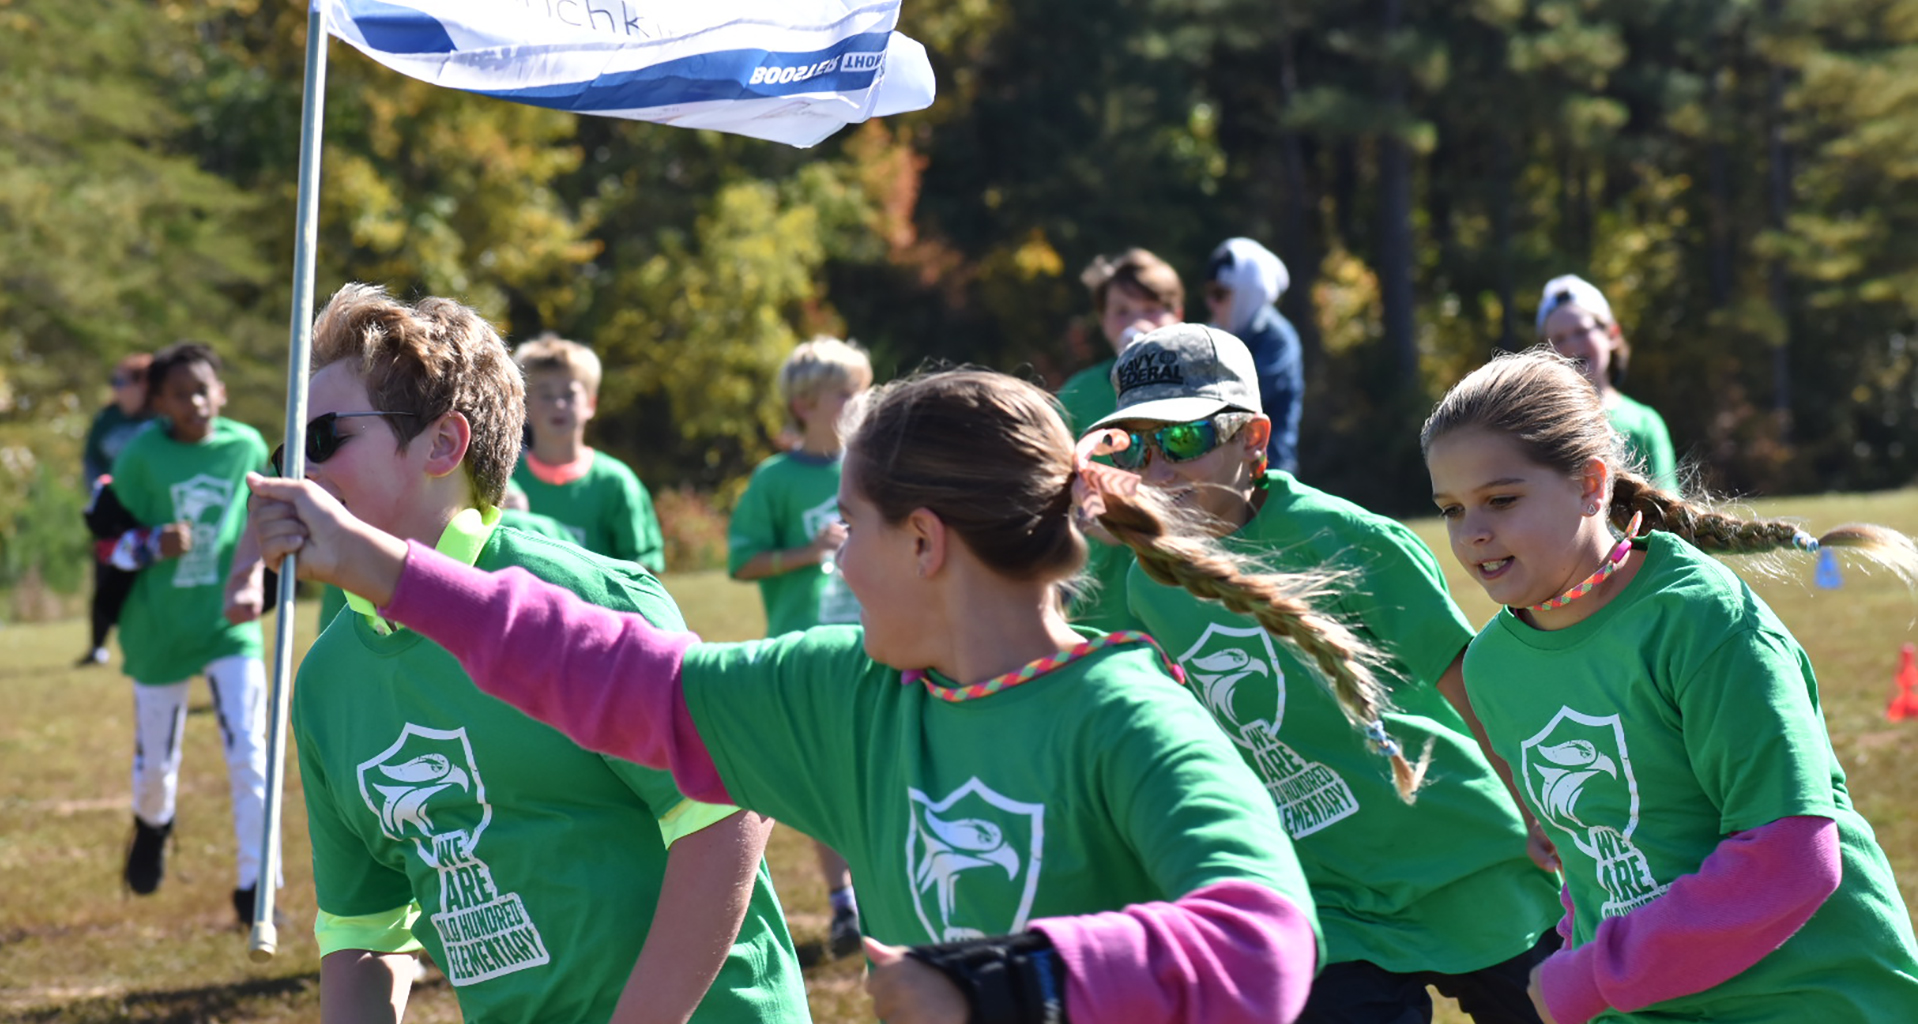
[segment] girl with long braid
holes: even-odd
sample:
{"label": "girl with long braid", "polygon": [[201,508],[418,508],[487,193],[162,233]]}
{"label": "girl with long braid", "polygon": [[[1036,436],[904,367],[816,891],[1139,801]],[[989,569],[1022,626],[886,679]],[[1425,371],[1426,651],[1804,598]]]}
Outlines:
{"label": "girl with long braid", "polygon": [[[1097,424],[1129,435],[1115,461],[1179,504],[1196,511],[1229,551],[1280,572],[1337,572],[1320,603],[1380,653],[1376,692],[1337,694],[1339,675],[1271,640],[1287,626],[1244,600],[1202,601],[1206,582],[1188,579],[1193,561],[1164,573],[1142,558],[1128,584],[1129,611],[1183,668],[1190,688],[1264,785],[1292,838],[1319,911],[1328,953],[1301,1020],[1329,1024],[1388,1024],[1432,1018],[1428,984],[1453,997],[1480,1024],[1538,1024],[1527,990],[1530,969],[1557,948],[1555,882],[1527,857],[1527,831],[1518,808],[1454,702],[1464,704],[1460,664],[1472,631],[1451,599],[1433,554],[1405,526],[1267,467],[1268,431],[1250,353],[1233,334],[1187,323],[1147,333],[1120,356],[1118,410]],[[1106,518],[1109,530],[1130,541],[1130,523]]]}
{"label": "girl with long braid", "polygon": [[1556,839],[1565,881],[1564,948],[1533,972],[1532,995],[1550,1022],[1723,1020],[1836,1024],[1918,1019],[1918,949],[1904,902],[1869,825],[1854,809],[1822,721],[1813,667],[1787,628],[1741,579],[1706,553],[1810,552],[1832,547],[1871,559],[1910,579],[1918,573],[1918,552],[1907,537],[1876,526],[1844,527],[1816,538],[1788,521],[1739,519],[1651,484],[1608,422],[1598,394],[1567,359],[1536,351],[1495,359],[1453,388],[1427,420],[1420,440],[1454,555],[1503,610],[1476,636],[1465,659],[1466,689],[1493,747],[1514,770],[1523,798]]}
{"label": "girl with long braid", "polygon": [[[888,1021],[1263,1022],[1295,1020],[1321,953],[1310,895],[1272,804],[1148,638],[1134,632],[1086,636],[1066,625],[1058,587],[1085,561],[1076,514],[1127,520],[1144,561],[1157,565],[1202,552],[1165,544],[1164,508],[1135,479],[1088,461],[1041,390],[997,373],[953,370],[882,388],[868,396],[848,437],[838,508],[849,530],[837,564],[862,607],[862,626],[824,626],[748,644],[707,644],[583,603],[516,570],[484,575],[368,528],[310,484],[255,478],[253,517],[269,559],[298,550],[300,573],[338,583],[454,653],[479,686],[558,728],[586,747],[670,770],[689,798],[723,799],[785,821],[843,852],[860,881],[875,1010]],[[1305,643],[1354,660],[1330,665],[1364,686],[1363,645],[1296,597],[1319,585],[1316,576],[1246,578],[1220,562],[1217,587],[1275,605]]]}

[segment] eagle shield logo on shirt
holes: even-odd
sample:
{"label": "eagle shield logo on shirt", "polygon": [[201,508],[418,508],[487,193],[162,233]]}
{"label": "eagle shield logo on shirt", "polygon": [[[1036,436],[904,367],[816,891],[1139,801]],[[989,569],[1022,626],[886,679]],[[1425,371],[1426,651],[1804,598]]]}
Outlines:
{"label": "eagle shield logo on shirt", "polygon": [[207,474],[198,474],[187,480],[170,486],[170,495],[173,506],[173,521],[188,524],[191,532],[191,547],[174,562],[173,585],[177,588],[199,587],[220,582],[220,538],[224,521],[232,501],[235,483]]}
{"label": "eagle shield logo on shirt", "polygon": [[[1038,887],[1044,842],[1044,804],[1021,802],[998,794],[975,777],[939,802],[918,789],[908,788],[912,818],[906,845],[906,860],[917,913],[931,941],[944,942],[1019,932],[1025,928]],[[1008,919],[1001,908],[1016,907]]]}
{"label": "eagle shield logo on shirt", "polygon": [[416,855],[439,876],[439,905],[429,919],[439,932],[446,954],[445,972],[454,986],[468,985],[550,962],[547,950],[518,893],[500,893],[490,868],[479,856],[481,838],[492,817],[481,774],[465,729],[439,730],[407,723],[392,746],[358,766],[359,793],[387,839],[411,845]]}
{"label": "eagle shield logo on shirt", "polygon": [[1659,896],[1668,887],[1654,879],[1646,857],[1631,841],[1639,820],[1639,794],[1619,715],[1589,716],[1563,706],[1547,726],[1522,745],[1522,770],[1526,791],[1541,818],[1567,834],[1577,848],[1597,861],[1598,880],[1610,897],[1600,909],[1604,917],[1621,916]]}
{"label": "eagle shield logo on shirt", "polygon": [[1271,635],[1263,628],[1230,626],[1214,622],[1178,660],[1203,702],[1230,739],[1243,750],[1273,798],[1287,832],[1295,839],[1305,837],[1359,811],[1359,804],[1349,785],[1330,766],[1306,760],[1278,738],[1287,696],[1286,679],[1276,655]]}

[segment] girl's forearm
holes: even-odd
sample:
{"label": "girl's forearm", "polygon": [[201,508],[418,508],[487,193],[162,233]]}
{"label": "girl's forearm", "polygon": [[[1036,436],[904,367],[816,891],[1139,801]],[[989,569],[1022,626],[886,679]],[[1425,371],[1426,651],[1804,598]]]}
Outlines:
{"label": "girl's forearm", "polygon": [[1228,881],[1206,886],[1171,902],[1139,904],[1117,911],[1035,921],[1032,926],[1046,935],[1067,967],[1066,1006],[1074,1024],[1116,1024],[1199,1020],[1221,1024],[1290,1022],[1302,1011],[1316,967],[1317,940],[1306,913],[1273,890],[1250,881]]}
{"label": "girl's forearm", "polygon": [[583,747],[672,772],[682,794],[707,803],[731,803],[711,757],[693,725],[679,674],[684,653],[698,638],[657,628],[640,616],[593,605],[516,567],[492,574],[467,566],[410,541],[403,571],[382,614],[418,631],[453,653],[480,689],[557,728]]}
{"label": "girl's forearm", "polygon": [[1828,818],[1795,815],[1725,838],[1694,874],[1682,876],[1654,901],[1624,916],[1603,921],[1589,944],[1557,953],[1542,966],[1539,988],[1558,1024],[1579,1024],[1608,1009],[1628,1011],[1709,989],[1743,972],[1789,939],[1838,887],[1842,870],[1837,824]]}

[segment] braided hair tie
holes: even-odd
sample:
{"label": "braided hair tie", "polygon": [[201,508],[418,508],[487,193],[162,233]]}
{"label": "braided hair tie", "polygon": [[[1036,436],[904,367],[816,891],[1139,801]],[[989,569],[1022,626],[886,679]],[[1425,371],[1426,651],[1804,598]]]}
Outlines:
{"label": "braided hair tie", "polygon": [[1387,734],[1381,720],[1375,719],[1365,726],[1365,736],[1382,755],[1389,758],[1395,758],[1401,756],[1402,752],[1400,745]]}
{"label": "braided hair tie", "polygon": [[1802,551],[1809,553],[1816,553],[1821,549],[1820,540],[1803,529],[1796,529],[1792,538],[1792,545]]}

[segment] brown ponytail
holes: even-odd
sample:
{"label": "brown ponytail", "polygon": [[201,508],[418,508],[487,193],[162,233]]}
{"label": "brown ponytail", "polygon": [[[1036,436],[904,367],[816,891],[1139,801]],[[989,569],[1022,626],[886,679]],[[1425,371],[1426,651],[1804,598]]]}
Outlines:
{"label": "brown ponytail", "polygon": [[[926,374],[880,387],[864,396],[848,415],[847,476],[888,522],[897,523],[919,507],[933,511],[985,565],[1012,579],[1065,580],[1083,566],[1087,544],[1074,519],[1074,443],[1050,396],[1024,381],[991,371],[960,369]],[[1395,784],[1408,802],[1422,780],[1426,762],[1409,763],[1378,722],[1386,697],[1370,667],[1381,659],[1362,639],[1312,606],[1329,592],[1330,574],[1273,574],[1253,570],[1176,514],[1157,492],[1141,487],[1126,495],[1101,490],[1107,508],[1098,521],[1135,551],[1150,578],[1219,602],[1235,613],[1253,616],[1276,636],[1297,648],[1330,682],[1344,712],[1392,760]]]}

